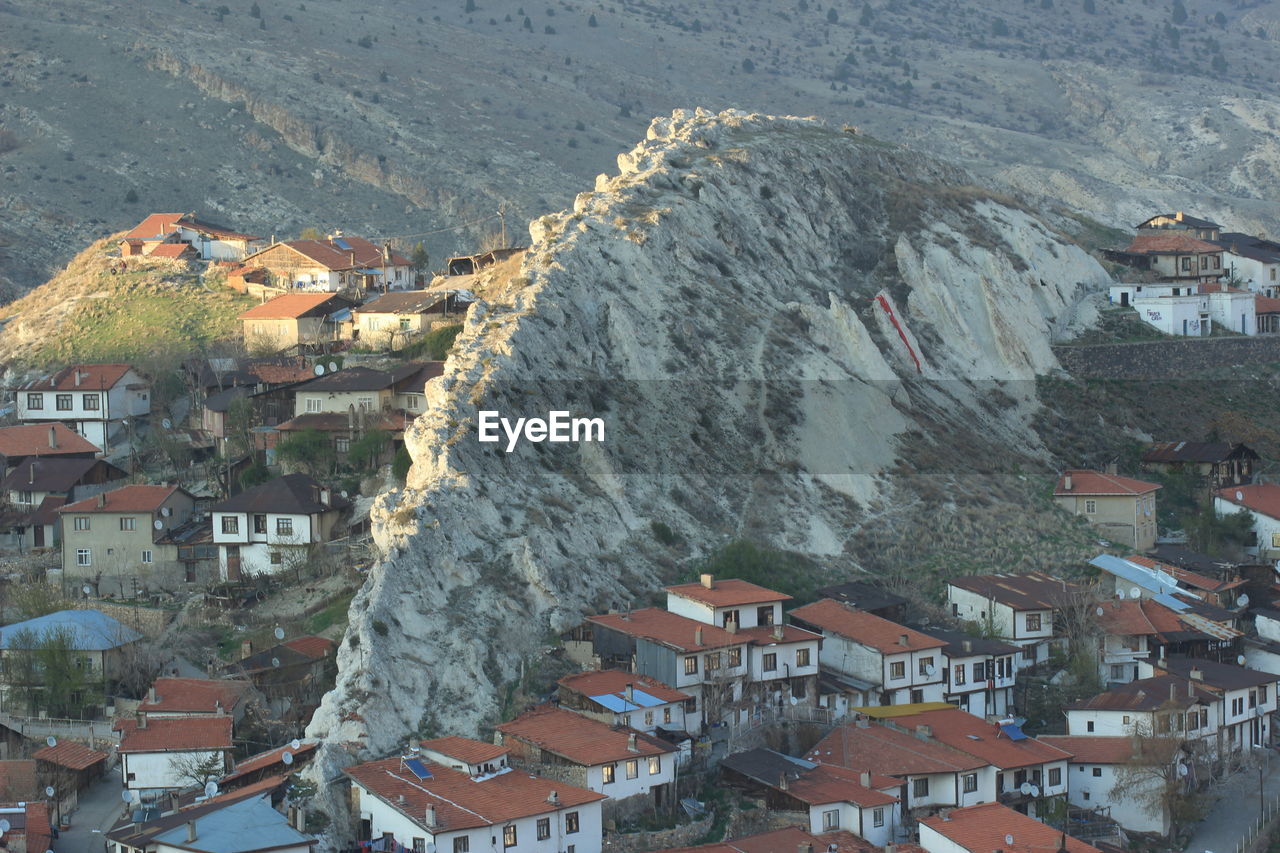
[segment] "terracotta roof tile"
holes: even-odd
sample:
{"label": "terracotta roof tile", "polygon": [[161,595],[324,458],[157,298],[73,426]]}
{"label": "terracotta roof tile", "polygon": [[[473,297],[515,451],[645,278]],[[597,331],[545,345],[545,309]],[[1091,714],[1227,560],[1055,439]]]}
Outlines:
{"label": "terracotta roof tile", "polygon": [[[32,391],[89,391],[114,388],[132,368],[130,364],[79,364],[66,367],[52,374],[23,385],[21,390]],[[80,382],[75,381],[78,373]]]}
{"label": "terracotta roof tile", "polygon": [[[541,705],[511,721],[494,727],[506,737],[532,744],[574,763],[586,766],[595,766],[628,759],[659,755],[676,751],[673,746],[627,727],[614,727],[574,712],[549,705]],[[635,749],[630,748],[633,737]]]}
{"label": "terracotta roof tile", "polygon": [[[1060,831],[998,803],[989,803],[950,810],[946,818],[936,816],[921,819],[920,823],[943,836],[962,849],[974,853],[989,853],[998,849],[1006,853],[1041,853],[1059,849],[1062,836]],[[1097,848],[1071,837],[1066,836],[1066,849],[1071,853],[1099,853]],[[1013,836],[1013,844],[1006,842],[1006,836]]]}
{"label": "terracotta roof tile", "polygon": [[213,750],[230,750],[232,746],[232,719],[228,716],[216,717],[180,717],[147,719],[145,728],[139,726],[138,721],[130,719],[118,720],[112,729],[122,732],[118,752],[124,753]]}
{"label": "terracotta roof tile", "polygon": [[666,592],[716,607],[770,603],[791,600],[792,596],[777,592],[740,579],[712,580],[712,588],[706,588],[700,583],[689,583],[665,587]]}
{"label": "terracotta roof tile", "polygon": [[1215,494],[1223,500],[1276,519],[1280,519],[1280,485],[1270,484],[1232,486],[1220,490]]}
{"label": "terracotta roof tile", "polygon": [[306,635],[287,641],[281,644],[313,659],[319,659],[332,656],[336,648],[336,643],[330,639],[314,635]]}
{"label": "terracotta roof tile", "polygon": [[160,485],[128,485],[61,507],[60,513],[76,513],[153,512],[159,509],[171,495],[180,490],[178,486]]}
{"label": "terracotta roof tile", "polygon": [[[317,749],[319,741],[310,739],[300,743],[296,750],[290,745],[286,745],[250,756],[236,763],[232,772],[228,774],[221,780],[224,784],[238,780],[254,772],[279,765],[281,769],[296,770],[299,758],[307,757]],[[292,755],[294,760],[290,765],[285,765],[282,760],[285,753]]]}
{"label": "terracotta roof tile", "polygon": [[620,670],[596,670],[569,675],[559,679],[558,684],[572,691],[588,697],[606,695],[623,696],[628,685],[664,702],[683,702],[689,699],[689,695],[648,676]]}
{"label": "terracotta roof tile", "polygon": [[746,644],[747,640],[713,625],[707,624],[657,608],[646,608],[625,613],[605,614],[588,617],[589,622],[634,637],[641,637],[678,650],[690,652],[708,650]]}
{"label": "terracotta roof tile", "polygon": [[876,724],[861,727],[854,723],[848,723],[834,730],[825,737],[805,756],[806,760],[897,777],[921,773],[947,773],[984,767],[987,762],[936,741],[922,739],[913,734]]}
{"label": "terracotta roof tile", "polygon": [[1068,704],[1065,708],[1084,710],[1119,710],[1146,711],[1159,709],[1169,703],[1184,708],[1196,703],[1211,704],[1216,701],[1216,696],[1210,691],[1194,685],[1188,679],[1169,675],[1159,675],[1116,686],[1105,692]]}
{"label": "terracotta roof tile", "polygon": [[1016,741],[1002,735],[998,726],[958,708],[953,708],[897,717],[894,722],[911,730],[922,724],[930,727],[930,737],[937,741],[1001,769],[1011,769],[1067,759],[1067,754],[1034,738]]}
{"label": "terracotta roof tile", "polygon": [[331,300],[335,301],[331,310],[335,311],[347,304],[345,300],[341,300],[332,293],[322,292],[318,293],[289,293],[277,296],[238,315],[238,319],[294,319],[314,313],[330,313],[321,309]]}
{"label": "terracotta roof tile", "polygon": [[[9,458],[33,456],[52,456],[68,454],[97,454],[100,449],[59,422],[52,424],[32,424],[0,428],[0,455]],[[52,429],[55,446],[50,445],[50,433]]]}
{"label": "terracotta roof tile", "polygon": [[[589,803],[607,799],[605,795],[513,770],[475,779],[463,772],[430,762],[424,762],[433,776],[423,780],[404,767],[399,756],[346,768],[345,774],[367,791],[398,811],[416,825],[423,826],[427,806],[435,807],[437,824],[449,831],[489,826],[521,818],[567,810]],[[551,805],[547,799],[553,791],[558,794],[559,806]]]}
{"label": "terracotta roof tile", "polygon": [[1072,763],[1109,764],[1125,763],[1133,757],[1133,741],[1130,737],[1100,736],[1041,735],[1039,739],[1073,755]]}
{"label": "terracotta roof tile", "polygon": [[929,649],[939,649],[945,646],[946,642],[866,612],[857,610],[847,604],[828,599],[824,599],[790,611],[790,617],[877,650],[884,654],[894,654]]}
{"label": "terracotta roof tile", "polygon": [[1165,234],[1142,234],[1135,236],[1130,244],[1123,251],[1127,253],[1140,254],[1207,253],[1219,253],[1223,250],[1219,246],[1194,238],[1188,234],[1178,233],[1169,233]]}
{"label": "terracotta roof tile", "polygon": [[[1080,469],[1073,469],[1062,472],[1054,491],[1054,496],[1091,495],[1137,495],[1150,493],[1163,487],[1157,484],[1102,472]],[[1065,480],[1068,475],[1072,478],[1071,488],[1067,490]]]}
{"label": "terracotta roof tile", "polygon": [[83,744],[63,739],[58,741],[53,747],[46,746],[33,753],[33,758],[73,770],[83,770],[108,759],[107,754],[91,748]]}
{"label": "terracotta roof tile", "polygon": [[1271,314],[1280,313],[1280,298],[1274,298],[1262,296],[1257,296],[1255,300],[1255,313],[1260,314]]}
{"label": "terracotta roof tile", "polygon": [[1064,599],[1069,600],[1081,590],[1077,585],[1043,572],[1038,571],[1019,575],[1005,574],[983,575],[951,578],[946,581],[951,586],[973,592],[1020,611],[1031,610],[1050,610],[1060,605]]}
{"label": "terracotta roof tile", "polygon": [[8,801],[16,800],[23,801],[37,799],[38,790],[37,771],[37,761],[29,760],[0,760],[0,799]]}
{"label": "terracotta roof tile", "polygon": [[424,749],[429,749],[470,765],[493,761],[509,753],[509,748],[468,738],[453,736],[446,736],[420,741],[419,745]]}
{"label": "terracotta roof tile", "polygon": [[145,699],[139,706],[139,711],[148,712],[206,714],[217,714],[219,706],[229,712],[245,698],[251,687],[249,682],[212,679],[180,678],[157,678],[152,686],[155,700]]}
{"label": "terracotta roof tile", "polygon": [[187,243],[177,242],[179,243],[166,243],[156,246],[146,257],[166,259],[179,259],[185,254],[196,255],[194,249]]}
{"label": "terracotta roof tile", "polygon": [[[812,850],[820,852],[834,849],[835,853],[881,853],[881,848],[850,832],[842,830],[814,835],[799,826],[793,826],[753,835],[743,836],[727,841],[691,847],[664,849],[656,853],[793,853],[803,845],[812,845]],[[915,844],[902,843],[894,846],[897,853],[926,853]]]}

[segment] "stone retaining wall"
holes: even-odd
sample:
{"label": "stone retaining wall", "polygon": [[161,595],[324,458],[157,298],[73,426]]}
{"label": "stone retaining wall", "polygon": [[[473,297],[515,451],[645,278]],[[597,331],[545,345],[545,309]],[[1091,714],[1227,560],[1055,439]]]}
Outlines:
{"label": "stone retaining wall", "polygon": [[1053,347],[1053,351],[1064,368],[1076,378],[1145,379],[1178,379],[1197,375],[1216,368],[1245,365],[1280,364],[1280,336],[1267,335],[1250,337],[1210,338],[1190,338],[1149,342]]}

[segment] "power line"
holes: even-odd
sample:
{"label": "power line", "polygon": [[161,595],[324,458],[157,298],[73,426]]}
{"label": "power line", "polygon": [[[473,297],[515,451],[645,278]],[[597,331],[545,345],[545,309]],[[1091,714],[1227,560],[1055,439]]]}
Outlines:
{"label": "power line", "polygon": [[479,219],[443,228],[422,232],[398,235],[381,235],[372,239],[373,241],[404,240],[449,232],[502,218],[500,213],[496,213]]}

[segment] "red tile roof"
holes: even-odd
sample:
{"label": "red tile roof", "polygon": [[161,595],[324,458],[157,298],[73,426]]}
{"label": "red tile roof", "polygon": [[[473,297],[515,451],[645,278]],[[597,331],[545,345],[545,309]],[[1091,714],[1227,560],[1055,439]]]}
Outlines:
{"label": "red tile roof", "polygon": [[[1147,482],[1112,474],[1084,469],[1072,469],[1064,472],[1060,477],[1054,491],[1054,496],[1091,495],[1135,495],[1146,494],[1162,488],[1159,484]],[[1066,489],[1066,476],[1072,477],[1071,489]]]}
{"label": "red tile roof", "polygon": [[198,220],[186,214],[176,213],[160,213],[149,215],[136,227],[125,234],[123,240],[140,241],[149,241],[161,239],[177,230],[179,223],[190,230],[218,237],[253,240],[259,238]]}
{"label": "red tile roof", "polygon": [[[22,390],[39,391],[88,391],[114,388],[133,367],[128,364],[80,364],[66,367],[52,374],[22,386]],[[79,375],[79,382],[76,381],[77,371]]]}
{"label": "red tile roof", "polygon": [[790,617],[877,650],[884,654],[894,654],[945,647],[946,642],[866,612],[857,610],[845,603],[826,598],[791,611]]}
{"label": "red tile roof", "polygon": [[986,766],[987,762],[933,740],[924,740],[913,734],[876,724],[861,727],[854,723],[848,723],[834,730],[825,737],[805,756],[806,760],[897,777],[923,773],[949,773],[964,770],[971,770]]}
{"label": "red tile roof", "polygon": [[76,771],[83,770],[108,759],[109,755],[82,744],[67,740],[59,740],[55,746],[46,746],[33,753],[33,758]]}
{"label": "red tile roof", "polygon": [[1215,494],[1223,500],[1276,519],[1280,519],[1280,485],[1268,484],[1232,486],[1220,490]]}
{"label": "red tile roof", "polygon": [[[258,256],[268,251],[285,247],[329,270],[347,270],[355,268],[383,268],[382,248],[364,238],[344,236],[339,239],[349,247],[344,249],[334,239],[314,240],[295,240],[276,244],[245,259],[245,265],[252,265]],[[406,266],[412,262],[393,251],[390,257],[391,265]]]}
{"label": "red tile roof", "polygon": [[641,637],[680,651],[690,652],[708,650],[746,644],[746,639],[716,626],[707,624],[657,608],[646,608],[625,613],[605,614],[588,617],[589,622],[635,637]]}
{"label": "red tile roof", "polygon": [[1128,762],[1133,756],[1133,740],[1128,737],[1106,736],[1041,735],[1039,739],[1071,754],[1073,763],[1106,764],[1114,764]]}
{"label": "red tile roof", "polygon": [[37,762],[33,760],[2,760],[0,764],[0,800],[16,800],[23,801],[35,799],[40,792],[37,787]]}
{"label": "red tile roof", "polygon": [[232,719],[228,716],[218,717],[192,717],[148,718],[145,727],[140,727],[138,721],[130,719],[118,720],[112,729],[122,732],[118,752],[123,753],[216,750],[232,750]]}
{"label": "red tile roof", "polygon": [[[526,817],[563,811],[601,800],[607,796],[560,782],[534,776],[515,770],[474,779],[469,774],[430,762],[425,763],[433,776],[422,780],[403,766],[401,757],[393,757],[348,768],[344,773],[365,790],[398,811],[416,825],[423,826],[427,807],[435,807],[437,824],[450,831],[489,826]],[[553,791],[558,795],[559,806],[553,805],[547,801]]]}
{"label": "red tile roof", "polygon": [[919,725],[930,726],[930,737],[937,741],[1001,769],[1011,769],[1068,759],[1068,753],[1032,738],[1015,741],[1002,734],[998,726],[958,708],[951,708],[895,717],[894,722],[912,731]]}
{"label": "red tile roof", "polygon": [[[676,747],[627,727],[614,727],[571,711],[548,705],[542,705],[522,714],[512,721],[494,727],[505,737],[529,743],[574,763],[586,766],[595,766],[624,760],[674,752]],[[630,748],[633,737],[635,749]]]}
{"label": "red tile roof", "polygon": [[648,676],[628,672],[621,670],[596,670],[569,675],[559,679],[558,684],[572,691],[589,697],[609,694],[621,697],[624,693],[627,686],[631,685],[651,696],[664,702],[682,702],[690,699],[689,695]]}
{"label": "red tile roof", "polygon": [[1040,571],[1018,575],[1006,574],[984,575],[951,578],[946,581],[949,585],[981,595],[1018,611],[1035,610],[1051,610],[1065,602],[1069,604],[1081,588],[1072,583]]}
{"label": "red tile roof", "polygon": [[251,687],[250,682],[212,679],[180,678],[157,678],[152,687],[155,700],[145,699],[139,706],[139,711],[169,713],[214,714],[218,713],[219,706],[228,713],[238,704],[243,701]]}
{"label": "red tile roof", "polygon": [[719,607],[769,603],[789,600],[793,597],[740,579],[713,580],[710,589],[699,583],[689,583],[665,587],[666,592],[714,607]]}
{"label": "red tile roof", "polygon": [[1163,571],[1169,574],[1186,586],[1207,591],[1217,592],[1234,588],[1245,583],[1244,579],[1237,579],[1233,581],[1223,581],[1194,572],[1178,566],[1158,561],[1142,555],[1130,555],[1123,558],[1127,561],[1149,568]]}
{"label": "red tile roof", "polygon": [[[10,458],[33,456],[52,456],[66,454],[97,454],[100,449],[59,422],[51,424],[33,424],[0,428],[0,455]],[[52,429],[56,447],[50,445],[50,433]]]}
{"label": "red tile roof", "polygon": [[[798,825],[763,833],[740,837],[727,841],[691,847],[664,849],[656,853],[793,853],[803,845],[812,845],[812,849],[818,853],[834,849],[835,853],[881,853],[881,848],[850,832],[842,830],[813,835]],[[901,843],[894,846],[897,853],[925,853],[922,848],[910,843]]]}
{"label": "red tile roof", "polygon": [[26,843],[26,849],[32,853],[52,849],[52,836],[53,832],[50,820],[48,802],[25,802],[25,828],[21,831]]}
{"label": "red tile roof", "polygon": [[1135,236],[1124,252],[1137,254],[1213,253],[1222,253],[1221,247],[1195,238],[1183,233],[1170,233],[1166,234],[1142,234]]}
{"label": "red tile roof", "polygon": [[1258,295],[1255,300],[1255,313],[1260,314],[1271,314],[1280,313],[1280,298],[1271,298]]}
{"label": "red tile roof", "polygon": [[[233,771],[220,780],[225,784],[239,779],[253,772],[278,765],[283,769],[295,770],[298,758],[308,756],[317,749],[319,740],[307,740],[300,743],[299,747],[295,750],[290,744],[250,756],[236,763]],[[294,762],[288,766],[283,763],[283,757],[286,752],[294,756]]]}
{"label": "red tile roof", "polygon": [[332,656],[336,648],[336,643],[329,639],[314,635],[307,635],[286,641],[282,645],[313,659],[319,659]]}
{"label": "red tile roof", "polygon": [[318,293],[289,293],[277,296],[238,315],[238,319],[294,319],[307,315],[335,297],[334,293],[320,292]]}
{"label": "red tile roof", "polygon": [[1171,675],[1159,675],[1116,686],[1106,692],[1067,704],[1066,709],[1151,711],[1170,705],[1184,708],[1194,704],[1212,704],[1217,698],[1213,692],[1193,684],[1185,678]]}
{"label": "red tile roof", "polygon": [[[1008,853],[1041,853],[1058,850],[1063,837],[1060,831],[998,803],[989,803],[950,810],[945,820],[942,816],[922,818],[920,822],[970,853],[991,853],[998,850]],[[1066,836],[1066,849],[1071,853],[1100,853],[1097,848],[1071,837]],[[1013,843],[1006,841],[1006,836],[1012,836]]]}
{"label": "red tile roof", "polygon": [[898,798],[861,784],[861,773],[834,765],[821,764],[811,770],[804,772],[797,778],[788,780],[787,794],[812,806],[840,802],[849,802],[865,809],[897,803]]}
{"label": "red tile roof", "polygon": [[59,513],[128,512],[155,512],[176,492],[180,490],[178,486],[160,485],[128,485],[61,507]]}
{"label": "red tile roof", "polygon": [[185,254],[196,254],[189,244],[180,242],[178,243],[165,243],[157,246],[146,256],[154,258],[180,259]]}
{"label": "red tile roof", "polygon": [[493,761],[509,753],[509,748],[468,738],[453,736],[446,736],[420,741],[419,745],[424,749],[429,749],[470,765]]}
{"label": "red tile roof", "polygon": [[[737,636],[746,638],[752,645],[761,646],[820,641],[822,635],[793,625],[776,625],[738,629]],[[774,635],[780,633],[780,638]]]}

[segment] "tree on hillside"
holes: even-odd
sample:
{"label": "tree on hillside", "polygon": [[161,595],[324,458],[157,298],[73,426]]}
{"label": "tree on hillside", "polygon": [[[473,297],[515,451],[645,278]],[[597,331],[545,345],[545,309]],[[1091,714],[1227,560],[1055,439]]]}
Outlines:
{"label": "tree on hillside", "polygon": [[430,260],[429,254],[425,248],[423,242],[420,241],[414,246],[410,255],[410,259],[411,265],[416,274],[420,274],[427,270]]}
{"label": "tree on hillside", "polygon": [[310,226],[302,229],[299,234],[299,239],[304,240],[320,240],[324,239],[324,233],[318,228]]}
{"label": "tree on hillside", "polygon": [[347,460],[351,467],[358,472],[364,472],[371,471],[379,465],[386,450],[391,444],[390,434],[386,430],[378,429],[370,429],[351,444],[348,451]]}
{"label": "tree on hillside", "polygon": [[276,448],[276,458],[284,465],[294,470],[299,470],[318,478],[332,474],[336,457],[334,449],[326,435],[315,429],[306,429],[280,442]]}
{"label": "tree on hillside", "polygon": [[1172,8],[1172,20],[1173,24],[1178,25],[1184,24],[1188,18],[1188,14],[1185,6],[1182,0],[1174,0]]}

